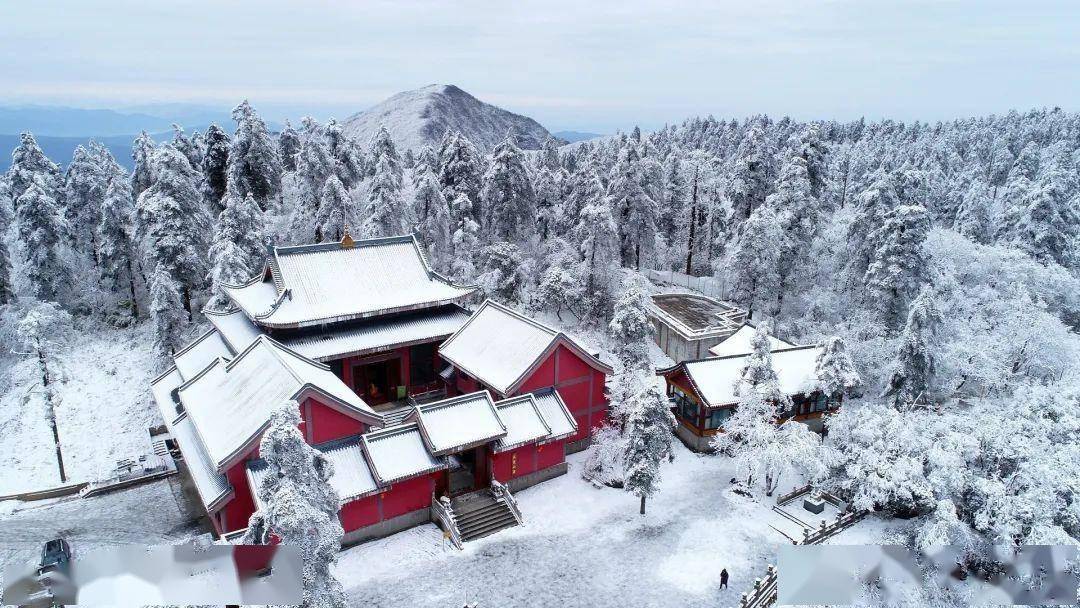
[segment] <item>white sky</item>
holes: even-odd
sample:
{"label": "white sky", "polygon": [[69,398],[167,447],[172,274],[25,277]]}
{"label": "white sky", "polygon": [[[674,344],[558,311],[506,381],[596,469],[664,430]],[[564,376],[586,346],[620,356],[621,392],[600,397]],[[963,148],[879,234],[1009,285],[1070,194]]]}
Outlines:
{"label": "white sky", "polygon": [[107,0],[81,1],[7,0],[0,11],[0,102],[57,103],[89,107],[116,107],[152,102],[234,103],[242,98],[297,114],[331,107],[339,117],[400,91],[438,82],[456,84],[482,99],[533,116],[550,128],[608,132],[638,124],[651,128],[692,115],[741,116],[762,112],[806,118],[868,118],[935,119],[1056,105],[1073,111],[1080,107],[1080,2],[983,1],[879,2],[874,0],[693,2],[658,1],[430,2],[349,1]]}

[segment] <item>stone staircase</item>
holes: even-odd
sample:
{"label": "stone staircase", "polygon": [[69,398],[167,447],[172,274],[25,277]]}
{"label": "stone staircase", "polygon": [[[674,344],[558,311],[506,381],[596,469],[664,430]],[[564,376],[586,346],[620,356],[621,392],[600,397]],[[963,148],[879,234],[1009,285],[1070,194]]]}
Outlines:
{"label": "stone staircase", "polygon": [[520,524],[515,505],[511,504],[512,498],[507,499],[495,492],[486,489],[457,497],[452,500],[452,507],[455,520],[463,542],[469,541],[484,537],[504,529]]}

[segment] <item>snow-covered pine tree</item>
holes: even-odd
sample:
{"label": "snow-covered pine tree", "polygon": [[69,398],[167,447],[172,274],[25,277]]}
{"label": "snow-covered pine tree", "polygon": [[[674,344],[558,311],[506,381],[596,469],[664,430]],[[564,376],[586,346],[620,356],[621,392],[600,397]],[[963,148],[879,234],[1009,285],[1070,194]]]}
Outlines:
{"label": "snow-covered pine tree", "polygon": [[542,273],[530,304],[536,310],[553,310],[561,321],[561,312],[566,308],[580,318],[580,309],[585,296],[583,286],[577,274],[577,270],[580,264],[578,251],[564,239],[555,237],[547,248],[546,267]]}
{"label": "snow-covered pine tree", "polygon": [[324,239],[330,241],[340,241],[349,227],[356,226],[358,222],[354,200],[340,180],[336,175],[331,175],[326,181],[320,193],[320,205],[315,220],[318,227],[318,234]]}
{"label": "snow-covered pine tree", "polygon": [[731,295],[733,300],[748,311],[748,318],[752,318],[755,312],[765,316],[772,316],[777,313],[776,306],[780,300],[781,280],[781,248],[784,237],[782,221],[770,206],[759,205],[744,224],[735,249],[732,254]]}
{"label": "snow-covered pine tree", "polygon": [[810,124],[801,133],[798,145],[798,153],[805,162],[812,196],[822,201],[825,190],[827,167],[828,147],[822,135],[820,125],[816,124]]}
{"label": "snow-covered pine tree", "polygon": [[228,162],[231,143],[230,137],[222,128],[215,124],[211,124],[208,128],[205,137],[205,150],[201,162],[202,182],[201,188],[205,198],[207,207],[215,218],[221,213],[225,204],[223,200],[226,194],[228,179]]}
{"label": "snow-covered pine tree", "polygon": [[180,287],[165,264],[157,263],[147,280],[150,296],[150,316],[154,329],[153,350],[160,370],[171,364],[171,355],[183,346],[181,339],[181,332],[185,324],[185,316],[184,306],[181,301]]}
{"label": "snow-covered pine tree", "polygon": [[134,140],[132,146],[132,157],[134,164],[131,179],[132,196],[137,200],[143,192],[153,184],[155,178],[152,163],[152,159],[155,148],[155,142],[149,134],[143,131]]}
{"label": "snow-covered pine tree", "polygon": [[649,356],[649,346],[653,332],[653,326],[648,314],[650,297],[638,275],[629,273],[622,282],[621,293],[614,306],[614,313],[608,327],[608,332],[614,344],[614,350],[622,365],[622,371],[640,374],[649,372],[651,368]]}
{"label": "snow-covered pine tree", "polygon": [[[16,299],[16,295],[11,273],[11,263],[10,254],[4,239],[0,237],[0,307],[7,304],[13,303]],[[0,231],[0,235],[6,233],[6,229]]]}
{"label": "snow-covered pine tree", "polygon": [[748,130],[739,146],[727,194],[732,203],[733,222],[736,226],[749,219],[753,211],[763,204],[768,193],[771,160],[768,153],[769,144],[760,124],[755,120]]}
{"label": "snow-covered pine tree", "polygon": [[434,174],[428,169],[422,166],[417,166],[420,173],[416,179],[417,183],[413,203],[413,216],[417,219],[416,231],[427,248],[434,266],[442,271],[447,268],[452,250],[452,223],[449,204],[444,197]]}
{"label": "snow-covered pine tree", "polygon": [[537,220],[536,197],[524,163],[524,156],[509,136],[494,148],[491,164],[483,177],[480,195],[483,211],[485,235],[494,242],[526,243],[535,237]]}
{"label": "snow-covered pine tree", "polygon": [[212,233],[212,222],[196,186],[197,176],[188,163],[186,158],[170,144],[163,144],[154,151],[152,161],[155,179],[153,185],[140,195],[136,204],[137,214],[145,226],[147,261],[144,267],[163,266],[180,285],[185,309],[192,313],[192,294],[203,288],[209,268],[206,254]]}
{"label": "snow-covered pine tree", "polygon": [[497,241],[484,247],[481,252],[481,273],[476,281],[486,295],[506,304],[517,304],[523,301],[527,279],[527,263],[518,247],[511,243]]}
{"label": "snow-covered pine tree", "polygon": [[780,250],[779,269],[780,287],[778,295],[777,311],[781,310],[784,293],[796,291],[795,281],[798,267],[806,261],[802,253],[809,250],[811,243],[819,228],[822,215],[818,200],[813,193],[806,160],[801,154],[791,154],[782,167],[775,191],[766,198],[765,205],[777,211],[785,236],[779,244]]}
{"label": "snow-covered pine tree", "polygon": [[124,175],[114,175],[109,181],[101,207],[100,220],[96,228],[98,243],[98,258],[102,282],[115,293],[122,290],[128,294],[132,319],[138,320],[139,310],[136,292],[136,281],[137,251],[135,235],[135,207],[131,194],[130,185]]}
{"label": "snow-covered pine tree", "polygon": [[906,324],[902,333],[890,376],[885,389],[881,396],[891,402],[893,406],[899,409],[929,402],[933,392],[937,343],[936,336],[941,320],[935,301],[932,288],[925,286],[910,306]]}
{"label": "snow-covered pine tree", "polygon": [[240,196],[252,195],[262,210],[266,209],[272,199],[278,196],[281,189],[282,166],[276,143],[272,138],[264,122],[257,114],[248,101],[244,100],[231,113],[238,126],[230,146],[228,161],[228,183]]}
{"label": "snow-covered pine tree", "polygon": [[214,308],[228,307],[229,300],[221,286],[241,284],[255,276],[262,268],[266,240],[264,234],[264,217],[252,195],[241,197],[233,192],[225,196],[225,207],[219,218],[213,242],[208,255],[211,266],[207,279],[211,286],[211,298],[209,305]]}
{"label": "snow-covered pine tree", "polygon": [[94,229],[100,221],[101,206],[105,195],[108,179],[105,168],[101,166],[100,159],[86,148],[80,145],[75,148],[72,161],[68,166],[64,176],[63,195],[65,218],[73,236],[73,248],[97,263],[97,237]]}
{"label": "snow-covered pine tree", "polygon": [[673,440],[673,431],[676,421],[671,411],[669,401],[654,382],[643,382],[643,387],[634,399],[635,403],[626,423],[626,452],[624,458],[624,489],[640,498],[640,514],[645,515],[646,498],[652,496],[659,490],[661,463],[674,461]]}
{"label": "snow-covered pine tree", "polygon": [[556,173],[560,171],[561,165],[559,155],[559,143],[554,137],[549,135],[545,140],[537,157],[537,161],[538,167],[542,167],[551,172]]}
{"label": "snow-covered pine tree", "polygon": [[480,217],[478,206],[480,200],[481,178],[483,172],[481,156],[474,146],[458,132],[448,131],[441,142],[438,153],[438,179],[447,201],[454,201],[459,194],[464,194],[474,206],[469,214],[478,224]]}
{"label": "snow-covered pine tree", "polygon": [[829,397],[840,396],[860,396],[862,380],[847,352],[846,346],[841,337],[832,336],[825,339],[822,344],[822,350],[815,359],[814,382],[810,391],[819,391]]}
{"label": "snow-covered pine tree", "polygon": [[316,218],[319,213],[321,191],[327,180],[334,172],[334,162],[325,143],[321,128],[312,117],[303,118],[304,134],[297,158],[297,171],[296,182],[298,190],[296,205],[291,218],[291,231],[295,240],[299,242],[318,242],[323,240]]}
{"label": "snow-covered pine tree", "polygon": [[869,238],[870,233],[882,225],[884,215],[899,205],[894,176],[886,171],[880,170],[870,176],[870,185],[855,198],[856,212],[846,232],[846,246],[841,259],[844,261],[844,280],[851,297],[861,301],[865,288],[865,276],[878,243]]}
{"label": "snow-covered pine tree", "polygon": [[301,144],[300,138],[297,132],[292,126],[289,120],[286,120],[278,138],[278,146],[279,156],[282,162],[283,171],[290,172],[296,171],[297,167],[296,157],[300,150]]}
{"label": "snow-covered pine tree", "polygon": [[[183,127],[173,122],[172,126],[174,134],[172,145],[187,158],[190,165],[195,169],[201,168],[203,159],[203,152],[193,140],[185,135]],[[197,130],[193,135],[198,136]]]}
{"label": "snow-covered pine tree", "polygon": [[362,151],[354,140],[346,136],[341,127],[332,117],[325,126],[324,134],[328,151],[334,160],[335,172],[339,179],[346,189],[351,188],[361,180],[365,173],[365,165]]}
{"label": "snow-covered pine tree", "polygon": [[331,569],[337,558],[344,532],[339,519],[340,498],[329,482],[334,473],[333,464],[324,454],[308,445],[299,429],[301,421],[299,404],[291,400],[275,410],[260,443],[259,452],[269,470],[257,491],[265,507],[252,515],[243,540],[244,544],[270,544],[273,536],[283,545],[297,547],[303,566],[303,608],[345,608],[348,604],[340,582],[333,576]]}
{"label": "snow-covered pine tree", "polygon": [[587,305],[583,312],[588,318],[605,319],[610,317],[615,296],[617,273],[620,263],[619,239],[618,230],[609,207],[602,197],[594,200],[581,209],[573,234],[572,241],[580,244],[580,263],[578,272],[579,282],[584,285],[584,295]]}
{"label": "snow-covered pine tree", "polygon": [[663,166],[663,191],[658,222],[658,232],[665,240],[668,246],[668,269],[680,269],[685,262],[687,252],[686,243],[688,224],[687,218],[688,186],[685,174],[685,162],[681,150],[674,150],[666,159]]}
{"label": "snow-covered pine tree", "polygon": [[375,147],[379,154],[374,160],[374,173],[371,179],[368,202],[365,209],[361,234],[365,237],[378,237],[399,235],[405,232],[404,219],[405,204],[401,195],[402,183],[400,161],[395,160],[396,152],[391,153],[394,145],[390,141],[389,148],[382,146]]}
{"label": "snow-covered pine tree", "polygon": [[61,248],[66,239],[67,230],[66,223],[56,202],[43,187],[35,183],[30,185],[16,201],[16,220],[17,234],[23,245],[24,269],[32,293],[38,300],[55,301],[67,292],[71,280],[70,267],[62,258]]}
{"label": "snow-covered pine tree", "polygon": [[968,182],[967,187],[960,195],[960,203],[952,228],[957,232],[980,244],[985,244],[990,242],[991,191],[987,184],[976,178],[971,178]]}
{"label": "snow-covered pine tree", "polygon": [[1077,176],[1077,163],[1073,159],[1070,149],[1065,142],[1058,142],[1044,150],[1037,180],[1029,188],[1027,194],[1017,201],[1010,195],[1011,206],[1007,210],[998,240],[1016,247],[1045,263],[1053,262],[1068,268],[1075,266],[1080,254],[1077,236],[1080,232],[1080,197],[1077,193],[1080,186],[1080,180]]}
{"label": "snow-covered pine tree", "polygon": [[561,207],[561,197],[562,189],[558,174],[551,171],[545,165],[537,168],[534,179],[534,190],[536,198],[538,229],[541,242],[545,241],[553,234],[559,211]]}
{"label": "snow-covered pine tree", "polygon": [[400,188],[402,183],[403,173],[400,155],[392,138],[385,127],[381,127],[372,140],[368,156],[370,163],[368,167],[368,175],[374,177],[378,168],[378,162],[385,160],[386,167],[390,172],[390,178]]}
{"label": "snow-covered pine tree", "polygon": [[439,167],[439,162],[435,151],[429,144],[422,147],[416,155],[414,160],[413,173],[414,185],[418,185],[418,180],[425,172],[429,172],[437,178]]}
{"label": "snow-covered pine tree", "polygon": [[20,143],[12,153],[12,162],[7,174],[10,196],[14,204],[18,206],[18,200],[29,187],[36,184],[49,196],[56,200],[61,194],[59,190],[62,179],[60,167],[49,159],[42,150],[31,133],[25,132],[20,135]]}
{"label": "snow-covered pine tree", "polygon": [[622,262],[624,266],[632,267],[641,270],[643,261],[648,268],[653,260],[659,215],[659,206],[643,186],[643,175],[636,146],[627,145],[620,152],[607,189],[608,204],[617,220],[620,236]]}
{"label": "snow-covered pine tree", "polygon": [[57,399],[54,392],[54,378],[49,365],[54,358],[57,351],[66,340],[71,330],[71,316],[54,302],[32,302],[15,327],[15,335],[21,351],[37,360],[38,372],[41,379],[47,419],[51,429],[55,445],[60,481],[65,483],[67,479],[62,452],[62,443],[58,432],[56,412]]}
{"label": "snow-covered pine tree", "polygon": [[913,299],[926,279],[928,271],[924,245],[930,226],[929,216],[925,208],[917,205],[902,205],[885,214],[881,225],[870,234],[869,241],[876,245],[871,256],[865,279],[869,298],[886,327],[898,329],[906,315],[908,303]]}
{"label": "snow-covered pine tree", "polygon": [[472,216],[474,204],[465,193],[458,193],[451,202],[450,213],[453,229],[451,237],[452,247],[452,255],[450,261],[450,275],[456,281],[464,283],[470,283],[475,280],[477,271],[476,266],[476,259],[479,254],[480,245],[479,240],[479,226]]}

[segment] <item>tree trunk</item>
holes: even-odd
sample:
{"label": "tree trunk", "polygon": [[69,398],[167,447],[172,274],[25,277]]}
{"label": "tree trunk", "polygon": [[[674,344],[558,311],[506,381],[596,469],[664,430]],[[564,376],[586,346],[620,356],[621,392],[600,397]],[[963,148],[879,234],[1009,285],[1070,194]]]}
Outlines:
{"label": "tree trunk", "polygon": [[139,316],[139,310],[136,296],[135,275],[133,271],[131,260],[127,259],[126,266],[129,278],[129,289],[131,300],[131,310],[133,319],[137,321]]}
{"label": "tree trunk", "polygon": [[690,276],[692,266],[694,243],[695,245],[695,231],[697,220],[697,191],[698,187],[697,178],[696,173],[692,194],[692,202],[690,208],[690,222],[688,234],[688,248],[685,273]]}
{"label": "tree trunk", "polygon": [[61,447],[56,420],[56,415],[50,387],[49,376],[46,357],[44,351],[38,348],[37,352],[44,390],[50,427],[54,439],[54,443],[60,479],[62,483],[66,483],[67,479],[62,454]]}
{"label": "tree trunk", "polygon": [[640,514],[643,515],[645,514],[645,509],[646,497],[647,496],[643,495],[640,498]]}
{"label": "tree trunk", "polygon": [[765,482],[766,488],[766,496],[772,496],[776,486],[776,480],[771,474],[767,474]]}
{"label": "tree trunk", "polygon": [[193,320],[192,306],[191,301],[191,296],[189,287],[185,285],[182,290],[182,298],[184,307],[188,314],[188,320],[189,322]]}

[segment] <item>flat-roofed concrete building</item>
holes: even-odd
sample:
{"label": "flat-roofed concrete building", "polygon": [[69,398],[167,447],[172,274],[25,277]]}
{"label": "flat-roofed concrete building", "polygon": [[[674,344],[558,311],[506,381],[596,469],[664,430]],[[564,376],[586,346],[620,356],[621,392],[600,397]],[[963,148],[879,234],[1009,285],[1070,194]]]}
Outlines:
{"label": "flat-roofed concrete building", "polygon": [[701,295],[686,293],[653,294],[649,314],[655,329],[654,338],[663,351],[677,363],[687,360],[708,357],[710,349],[738,331],[746,320],[746,312],[717,300]]}

